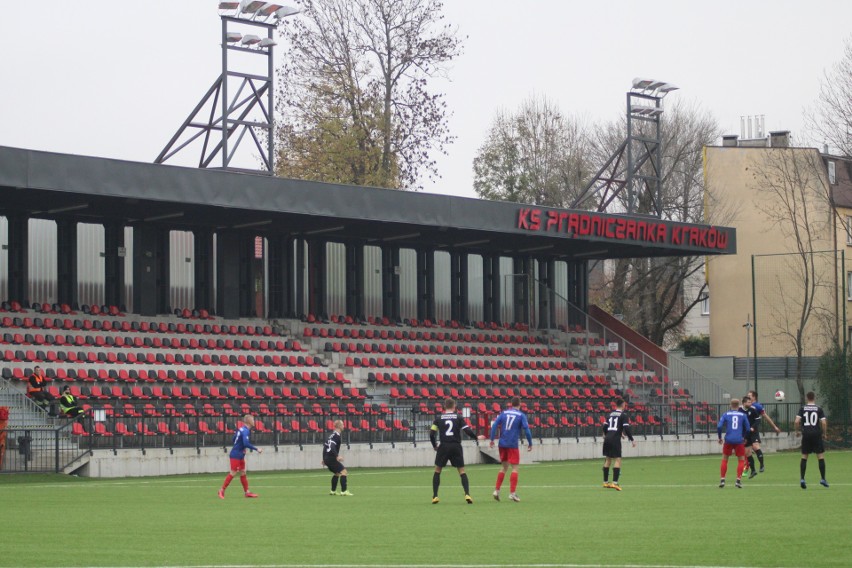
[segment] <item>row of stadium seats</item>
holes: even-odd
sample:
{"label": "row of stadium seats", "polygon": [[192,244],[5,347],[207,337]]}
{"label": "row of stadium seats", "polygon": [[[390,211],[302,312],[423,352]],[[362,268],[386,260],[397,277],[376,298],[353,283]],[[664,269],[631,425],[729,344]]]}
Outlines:
{"label": "row of stadium seats", "polygon": [[612,384],[609,378],[602,375],[576,374],[563,374],[515,373],[511,374],[485,373],[421,373],[369,372],[367,382],[385,385],[457,385],[462,384],[471,385],[475,384],[497,386],[514,385],[518,386],[525,385],[562,386],[569,385],[594,385],[603,386]]}
{"label": "row of stadium seats", "polygon": [[369,343],[353,342],[325,342],[324,351],[336,353],[351,353],[404,354],[449,355],[519,357],[554,357],[563,358],[567,357],[567,351],[545,347],[530,347],[486,346],[465,344],[459,345],[423,344],[408,342]]}
{"label": "row of stadium seats", "polygon": [[571,361],[556,360],[487,358],[473,358],[460,356],[456,358],[434,358],[423,356],[418,358],[406,357],[383,357],[379,356],[369,357],[365,356],[359,357],[347,356],[343,361],[344,366],[348,367],[381,368],[392,368],[403,369],[412,368],[435,369],[464,369],[521,370],[525,369],[532,370],[573,370],[578,367]]}
{"label": "row of stadium seats", "polygon": [[[316,400],[329,400],[344,401],[352,399],[362,400],[367,397],[362,389],[339,386],[269,386],[265,387],[243,386],[134,386],[124,385],[102,386],[98,385],[84,386],[68,385],[73,395],[82,401],[157,400],[191,400],[195,401],[216,400],[293,400],[311,401]],[[51,385],[47,390],[54,398],[58,398],[60,394],[59,386]]]}
{"label": "row of stadium seats", "polygon": [[407,329],[388,330],[384,329],[364,329],[329,326],[327,327],[305,327],[302,332],[305,337],[344,339],[374,339],[403,341],[449,342],[480,343],[515,344],[542,344],[546,343],[542,337],[519,333],[450,332]]}
{"label": "row of stadium seats", "polygon": [[293,340],[251,339],[176,337],[157,335],[93,335],[50,333],[41,334],[3,333],[0,337],[0,344],[24,346],[89,346],[103,348],[109,347],[126,348],[181,349],[197,350],[201,349],[220,350],[274,351],[302,351],[301,343]]}
{"label": "row of stadium seats", "polygon": [[395,326],[404,325],[410,327],[421,327],[426,329],[435,328],[462,329],[470,327],[482,330],[503,330],[529,331],[528,325],[521,323],[509,323],[499,324],[495,322],[486,322],[482,321],[464,322],[453,320],[437,320],[433,322],[427,318],[421,321],[411,318],[395,321],[388,317],[368,316],[364,318],[356,318],[346,315],[321,315],[309,314],[300,319],[307,323],[330,323],[338,325],[361,325],[384,326]]}
{"label": "row of stadium seats", "polygon": [[235,324],[215,323],[186,323],[166,321],[138,321],[82,318],[20,317],[5,316],[0,319],[0,327],[11,329],[35,329],[75,331],[99,331],[122,332],[188,334],[248,336],[277,336],[281,333],[268,325]]}
{"label": "row of stadium seats", "polygon": [[121,351],[99,351],[19,350],[7,350],[0,351],[0,361],[11,362],[46,363],[75,363],[86,364],[90,363],[135,365],[140,364],[223,366],[270,366],[311,367],[324,365],[320,359],[310,355],[255,355],[207,353],[197,354],[166,353],[150,351],[129,352]]}
{"label": "row of stadium seats", "polygon": [[[124,368],[119,369],[67,367],[44,367],[46,379],[70,382],[137,383],[196,383],[200,384],[221,383],[322,383],[349,384],[342,371],[323,370],[299,371],[300,370],[277,371],[237,370],[233,371],[211,370],[199,371],[179,369],[151,368],[130,369]],[[3,367],[0,371],[4,379],[26,381],[33,370],[26,367]]]}

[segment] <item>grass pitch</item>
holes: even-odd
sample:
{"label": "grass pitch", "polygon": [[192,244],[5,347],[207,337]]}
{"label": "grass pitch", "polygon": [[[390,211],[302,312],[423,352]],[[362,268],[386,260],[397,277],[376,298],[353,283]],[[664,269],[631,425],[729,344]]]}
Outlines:
{"label": "grass pitch", "polygon": [[263,473],[248,472],[252,490],[260,494],[259,499],[246,499],[236,478],[223,501],[215,495],[225,474],[110,480],[34,475],[0,476],[0,512],[5,520],[0,538],[0,566],[211,566],[472,566],[535,565],[587,567],[620,566],[770,566],[787,567],[850,566],[849,546],[852,523],[852,452],[827,453],[829,490],[820,486],[816,457],[809,462],[807,491],[798,486],[799,453],[768,454],[765,472],[738,490],[733,486],[735,461],[730,462],[727,488],[718,489],[719,456],[625,459],[621,481],[623,492],[602,488],[601,460],[533,464],[520,467],[519,504],[508,501],[508,475],[499,504],[491,496],[498,466],[468,466],[474,505],[465,504],[457,473],[449,467],[443,471],[439,505],[430,505],[432,469],[352,469],[348,484],[355,497],[329,497],[329,473],[318,471]]}

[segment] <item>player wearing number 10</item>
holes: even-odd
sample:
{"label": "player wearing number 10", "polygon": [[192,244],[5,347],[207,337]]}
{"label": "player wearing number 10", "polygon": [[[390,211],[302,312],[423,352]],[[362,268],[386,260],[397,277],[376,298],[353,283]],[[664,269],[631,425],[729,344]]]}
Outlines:
{"label": "player wearing number 10", "polygon": [[823,439],[827,431],[827,422],[823,409],[815,404],[815,396],[814,392],[807,392],[806,397],[806,404],[799,409],[794,425],[798,436],[801,427],[802,435],[802,443],[800,469],[801,478],[800,485],[802,489],[806,489],[805,473],[809,454],[816,453],[821,477],[820,484],[827,488],[829,486],[826,480],[826,469],[824,457],[824,446]]}
{"label": "player wearing number 10", "polygon": [[[620,398],[615,399],[616,409],[608,415],[603,425],[604,436],[603,453],[605,460],[603,468],[603,487],[621,491],[619,481],[622,457],[622,434],[626,435],[635,448],[636,443],[631,433],[628,416],[624,411],[625,401]],[[613,482],[609,483],[609,470],[613,460],[615,461],[613,471]]]}
{"label": "player wearing number 10", "polygon": [[725,433],[723,451],[723,458],[721,464],[721,478],[719,487],[724,489],[729,457],[734,452],[738,459],[736,487],[742,488],[742,475],[745,468],[745,440],[750,428],[749,421],[745,413],[740,410],[740,399],[730,399],[730,409],[721,417],[717,426],[718,440],[719,444],[723,444],[722,435],[723,429]]}
{"label": "player wearing number 10", "polygon": [[527,451],[532,451],[532,437],[527,417],[520,409],[520,397],[513,397],[509,408],[503,410],[493,423],[490,432],[490,447],[494,448],[494,441],[497,431],[501,431],[498,446],[500,459],[502,467],[497,477],[495,489],[493,496],[495,500],[500,501],[500,490],[510,463],[513,469],[510,475],[510,500],[519,502],[520,500],[516,493],[518,481],[519,448],[520,435],[523,428],[528,444]]}

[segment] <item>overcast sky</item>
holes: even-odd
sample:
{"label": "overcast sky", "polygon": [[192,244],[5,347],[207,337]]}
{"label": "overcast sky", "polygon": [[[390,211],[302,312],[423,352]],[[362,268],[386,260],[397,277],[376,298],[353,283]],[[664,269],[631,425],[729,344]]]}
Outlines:
{"label": "overcast sky", "polygon": [[[498,109],[514,110],[532,93],[549,96],[567,113],[581,114],[592,121],[613,119],[624,113],[625,94],[633,77],[640,76],[671,81],[682,88],[670,97],[684,97],[711,111],[726,132],[739,134],[741,115],[765,115],[767,131],[784,129],[802,133],[802,110],[816,99],[822,74],[840,58],[852,18],[852,0],[693,1],[661,0],[654,2],[592,0],[568,1],[445,0],[445,17],[465,36],[464,51],[438,86],[446,92],[452,133],[458,138],[438,160],[441,180],[423,183],[425,191],[472,197],[472,159]],[[215,0],[152,0],[90,4],[65,0],[3,2],[0,62],[0,145],[149,162],[154,159],[216,78],[220,70],[220,29]],[[182,162],[198,161],[196,152]]]}

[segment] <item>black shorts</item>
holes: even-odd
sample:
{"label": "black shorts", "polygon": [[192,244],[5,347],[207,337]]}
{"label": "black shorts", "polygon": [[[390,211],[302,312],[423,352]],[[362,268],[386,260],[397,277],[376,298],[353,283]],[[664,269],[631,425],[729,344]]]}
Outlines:
{"label": "black shorts", "polygon": [[750,431],[746,437],[745,442],[745,447],[751,447],[755,443],[760,444],[761,440],[759,431]]}
{"label": "black shorts", "polygon": [[443,468],[449,462],[452,466],[457,468],[464,467],[464,461],[463,450],[461,444],[455,443],[443,443],[438,447],[435,460],[435,466]]}
{"label": "black shorts", "polygon": [[603,444],[603,456],[607,458],[622,458],[622,445],[620,436],[605,436]]}
{"label": "black shorts", "polygon": [[814,453],[817,454],[821,454],[825,452],[823,439],[821,433],[817,433],[815,434],[803,434],[802,441],[801,453],[805,455]]}
{"label": "black shorts", "polygon": [[324,459],[324,463],[328,470],[335,474],[341,473],[345,468],[345,466],[335,458]]}

